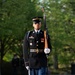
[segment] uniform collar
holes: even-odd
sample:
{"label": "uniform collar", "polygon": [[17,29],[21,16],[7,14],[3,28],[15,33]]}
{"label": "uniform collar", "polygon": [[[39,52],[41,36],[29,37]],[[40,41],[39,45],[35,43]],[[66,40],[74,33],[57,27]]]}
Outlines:
{"label": "uniform collar", "polygon": [[37,33],[38,32],[39,34],[40,30],[41,29],[37,30],[33,30]]}

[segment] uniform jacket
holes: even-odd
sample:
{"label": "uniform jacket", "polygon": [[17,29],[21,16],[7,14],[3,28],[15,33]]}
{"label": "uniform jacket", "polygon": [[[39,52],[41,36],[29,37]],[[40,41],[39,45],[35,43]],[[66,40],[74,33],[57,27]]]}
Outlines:
{"label": "uniform jacket", "polygon": [[[33,29],[33,32],[32,30],[28,36],[28,31],[26,34],[24,38],[23,51],[23,53],[26,67],[28,64],[30,68],[35,68],[46,67],[47,65],[47,58],[45,52],[44,54],[44,31],[40,30],[41,31],[37,34]],[[41,52],[37,52],[39,53],[35,52],[30,52],[31,49],[38,49],[38,50],[42,49],[43,51]],[[48,44],[50,49],[51,49],[50,38],[48,35]]]}

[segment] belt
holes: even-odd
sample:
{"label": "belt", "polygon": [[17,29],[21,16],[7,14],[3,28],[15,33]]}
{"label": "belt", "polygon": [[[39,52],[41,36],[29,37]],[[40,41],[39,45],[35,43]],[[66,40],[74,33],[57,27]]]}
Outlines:
{"label": "belt", "polygon": [[43,52],[45,50],[41,49],[30,49],[30,52],[37,52],[35,53]]}

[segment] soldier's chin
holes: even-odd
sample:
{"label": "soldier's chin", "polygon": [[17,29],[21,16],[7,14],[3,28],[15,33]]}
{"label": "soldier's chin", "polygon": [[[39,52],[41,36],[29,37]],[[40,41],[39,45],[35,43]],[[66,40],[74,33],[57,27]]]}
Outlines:
{"label": "soldier's chin", "polygon": [[36,28],[36,30],[39,30],[41,28]]}

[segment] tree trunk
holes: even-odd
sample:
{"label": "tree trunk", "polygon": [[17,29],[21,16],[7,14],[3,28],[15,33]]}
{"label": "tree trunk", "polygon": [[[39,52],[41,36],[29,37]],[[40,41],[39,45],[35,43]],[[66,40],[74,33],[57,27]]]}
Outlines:
{"label": "tree trunk", "polygon": [[58,57],[56,49],[54,52],[53,58],[53,62],[55,63],[53,63],[54,69],[58,69]]}
{"label": "tree trunk", "polygon": [[1,57],[0,61],[1,65],[1,73],[3,69],[2,65],[3,67],[3,59],[4,53],[3,55],[4,51],[4,46],[2,40],[0,40],[0,44],[1,48],[0,46]]}

